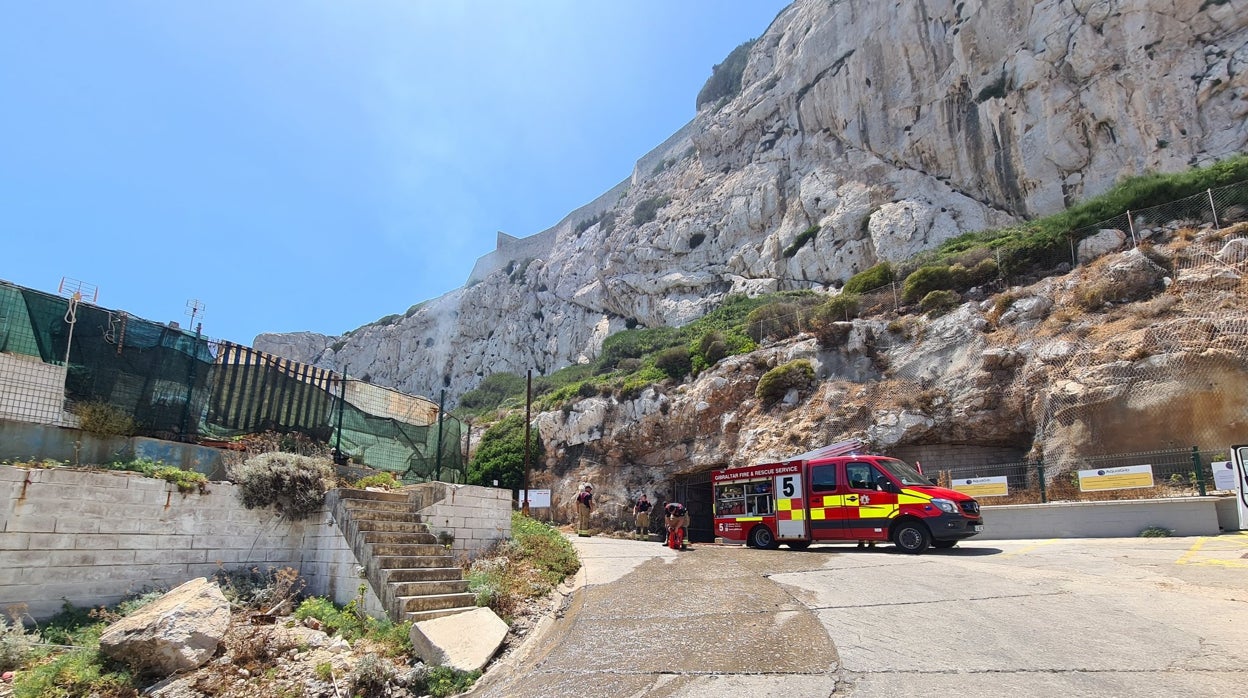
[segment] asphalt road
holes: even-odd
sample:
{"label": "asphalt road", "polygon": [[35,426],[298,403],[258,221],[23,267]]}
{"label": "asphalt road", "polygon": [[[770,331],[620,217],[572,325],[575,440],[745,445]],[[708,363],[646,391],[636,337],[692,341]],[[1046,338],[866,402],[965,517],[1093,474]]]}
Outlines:
{"label": "asphalt road", "polygon": [[656,543],[605,538],[572,538],[584,565],[551,614],[518,650],[491,668],[469,695],[545,698],[615,696],[855,696],[960,696],[1248,696],[1248,532],[1215,537],[967,541],[952,549],[910,557],[886,545],[861,551],[851,545],[813,546],[805,552],[698,545],[679,553]]}

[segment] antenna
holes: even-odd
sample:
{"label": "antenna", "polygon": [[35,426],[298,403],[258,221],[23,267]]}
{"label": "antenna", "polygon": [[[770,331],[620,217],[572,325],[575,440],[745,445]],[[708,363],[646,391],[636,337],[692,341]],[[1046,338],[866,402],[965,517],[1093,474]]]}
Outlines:
{"label": "antenna", "polygon": [[189,299],[186,304],[186,313],[190,318],[190,326],[196,328],[196,333],[200,329],[195,324],[198,317],[201,321],[202,326],[202,318],[206,309],[206,305],[197,299]]}
{"label": "antenna", "polygon": [[62,277],[58,290],[58,294],[62,296],[78,302],[85,301],[95,304],[98,299],[98,288],[93,284],[66,277]]}
{"label": "antenna", "polygon": [[93,304],[98,300],[98,286],[66,277],[62,277],[58,290],[59,294],[69,299],[68,308],[64,320],[69,326],[64,364],[68,368],[73,332],[76,322],[76,313],[78,305],[89,297],[89,301]]}

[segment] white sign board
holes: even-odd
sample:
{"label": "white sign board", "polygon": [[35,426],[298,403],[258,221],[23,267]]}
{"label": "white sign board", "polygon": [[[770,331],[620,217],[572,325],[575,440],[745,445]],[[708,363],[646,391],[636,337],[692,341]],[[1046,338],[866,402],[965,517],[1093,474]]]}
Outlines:
{"label": "white sign board", "polygon": [[[529,504],[530,508],[549,508],[551,505],[551,490],[547,489],[536,489],[530,491]],[[525,497],[526,491],[522,489],[518,491],[518,501],[523,505]]]}
{"label": "white sign board", "polygon": [[1127,466],[1078,471],[1080,490],[1085,492],[1116,489],[1145,488],[1154,486],[1153,474],[1151,464],[1145,465]]}
{"label": "white sign board", "polygon": [[1220,461],[1211,463],[1213,473],[1215,490],[1236,490],[1236,475],[1234,467],[1231,461]]}
{"label": "white sign board", "polygon": [[1003,496],[1008,496],[1008,481],[1006,476],[989,476],[991,477],[955,478],[951,481],[952,489],[974,497]]}

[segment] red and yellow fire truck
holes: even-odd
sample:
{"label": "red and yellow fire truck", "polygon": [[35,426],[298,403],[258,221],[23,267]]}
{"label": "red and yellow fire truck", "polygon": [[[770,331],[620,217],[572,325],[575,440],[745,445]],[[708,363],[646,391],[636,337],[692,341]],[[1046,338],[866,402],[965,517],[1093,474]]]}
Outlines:
{"label": "red and yellow fire truck", "polygon": [[725,542],[772,549],[783,543],[794,549],[804,549],[813,542],[857,541],[862,542],[891,541],[903,551],[919,555],[929,547],[947,548],[984,530],[978,502],[966,494],[936,486],[911,465],[894,458],[859,453],[863,445],[857,440],[835,444],[785,461],[713,471],[715,535]]}

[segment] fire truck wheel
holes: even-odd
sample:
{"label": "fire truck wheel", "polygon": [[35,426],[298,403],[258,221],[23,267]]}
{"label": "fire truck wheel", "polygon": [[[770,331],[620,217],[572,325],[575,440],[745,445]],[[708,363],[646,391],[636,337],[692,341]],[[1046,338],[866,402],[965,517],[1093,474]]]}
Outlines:
{"label": "fire truck wheel", "polygon": [[894,530],[893,541],[898,548],[907,553],[914,554],[920,554],[928,548],[931,542],[931,536],[925,525],[919,522],[908,521],[901,524]]}
{"label": "fire truck wheel", "polygon": [[753,547],[761,549],[774,549],[779,546],[770,530],[765,526],[760,525],[756,527],[750,532],[749,541]]}
{"label": "fire truck wheel", "polygon": [[932,542],[932,547],[939,549],[946,549],[954,547],[958,541],[944,540],[945,541],[937,540]]}
{"label": "fire truck wheel", "polygon": [[796,550],[804,550],[808,548],[810,544],[810,541],[792,541],[785,544],[791,549]]}

